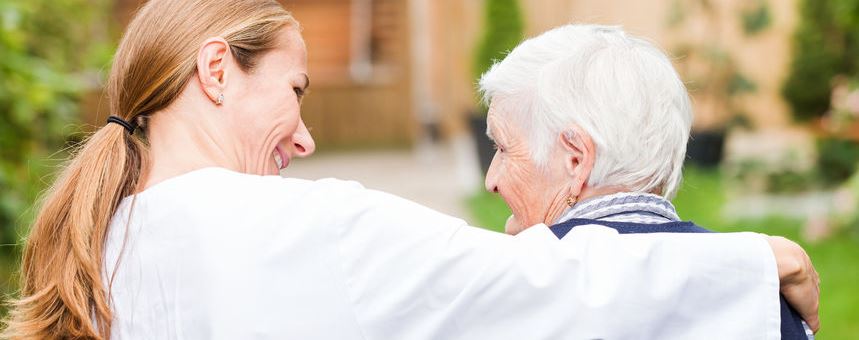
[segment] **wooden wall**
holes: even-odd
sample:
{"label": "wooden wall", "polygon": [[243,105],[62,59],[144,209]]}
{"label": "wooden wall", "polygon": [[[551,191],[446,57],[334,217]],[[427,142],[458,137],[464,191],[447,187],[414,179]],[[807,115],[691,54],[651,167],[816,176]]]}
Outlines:
{"label": "wooden wall", "polygon": [[[349,71],[352,58],[352,0],[281,0],[287,10],[291,11],[302,26],[302,34],[308,47],[308,65],[312,88],[303,103],[302,115],[322,152],[325,148],[410,145],[415,139],[417,127],[413,112],[410,78],[408,0],[365,0],[372,2],[371,43],[374,70],[368,79],[355,79]],[[106,101],[99,90],[84,96],[82,120],[88,124],[100,126],[109,114]],[[116,0],[114,10],[117,21],[123,29],[144,0]]]}
{"label": "wooden wall", "polygon": [[283,2],[301,24],[304,38],[308,48],[308,66],[311,79],[311,89],[303,104],[302,115],[317,143],[323,147],[347,147],[406,145],[412,144],[417,128],[413,112],[409,72],[408,5],[406,0],[372,0],[371,43],[373,71],[368,79],[356,79],[350,72],[350,62],[356,57],[352,54],[353,0],[290,0]]}

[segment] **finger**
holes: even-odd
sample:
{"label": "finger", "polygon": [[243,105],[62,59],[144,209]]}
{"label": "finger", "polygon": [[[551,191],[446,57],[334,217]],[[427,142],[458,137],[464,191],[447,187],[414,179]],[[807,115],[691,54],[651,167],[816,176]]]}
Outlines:
{"label": "finger", "polygon": [[819,306],[816,301],[812,308],[812,312],[805,316],[803,318],[815,334],[819,330],[820,326],[819,313]]}
{"label": "finger", "polygon": [[814,318],[812,321],[806,320],[806,322],[810,328],[811,328],[812,332],[816,334],[819,330],[820,326],[820,323],[819,318]]}
{"label": "finger", "polygon": [[813,296],[816,298],[813,307],[813,314],[809,316],[810,320],[806,320],[806,322],[809,326],[812,329],[813,333],[817,333],[820,327],[819,312],[820,283],[819,274],[814,267],[812,262],[809,256],[805,253],[805,261],[810,273],[811,273],[812,287],[814,289]]}
{"label": "finger", "polygon": [[808,276],[804,281],[782,287],[782,292],[790,305],[798,312],[800,316],[809,326],[815,332],[819,327],[819,290],[812,277]]}
{"label": "finger", "polygon": [[819,314],[819,287],[809,278],[804,284],[794,285],[789,291],[793,296],[801,298],[801,300],[796,300],[794,307],[803,319],[815,333],[819,330],[820,325]]}

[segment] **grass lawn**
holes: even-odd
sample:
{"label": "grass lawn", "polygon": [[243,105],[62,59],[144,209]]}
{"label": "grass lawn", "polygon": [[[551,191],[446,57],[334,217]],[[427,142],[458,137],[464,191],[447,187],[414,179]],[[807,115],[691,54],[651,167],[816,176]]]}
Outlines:
{"label": "grass lawn", "polygon": [[[674,203],[681,217],[713,230],[725,232],[738,231],[754,231],[772,235],[779,235],[787,237],[800,243],[810,255],[821,278],[821,307],[820,314],[822,327],[816,339],[859,339],[859,236],[847,232],[843,232],[824,241],[812,244],[802,242],[798,236],[802,222],[778,217],[772,217],[760,220],[751,220],[729,221],[721,215],[721,208],[725,201],[720,174],[715,171],[707,171],[689,167],[685,172],[684,184]],[[499,196],[486,193],[481,193],[467,201],[472,213],[479,224],[496,231],[503,231],[503,226],[510,212]]]}

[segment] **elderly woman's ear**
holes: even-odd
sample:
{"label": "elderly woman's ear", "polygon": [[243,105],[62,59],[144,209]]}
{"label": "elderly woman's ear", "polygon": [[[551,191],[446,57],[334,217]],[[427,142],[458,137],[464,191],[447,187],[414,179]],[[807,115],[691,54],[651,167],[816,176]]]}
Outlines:
{"label": "elderly woman's ear", "polygon": [[561,132],[560,137],[566,171],[569,176],[570,195],[574,197],[578,197],[584,189],[594,165],[596,156],[596,150],[592,138],[584,130],[577,126],[572,126]]}

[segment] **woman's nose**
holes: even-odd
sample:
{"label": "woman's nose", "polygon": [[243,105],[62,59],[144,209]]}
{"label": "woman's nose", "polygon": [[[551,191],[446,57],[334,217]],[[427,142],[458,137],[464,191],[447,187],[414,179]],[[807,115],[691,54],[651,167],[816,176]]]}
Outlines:
{"label": "woman's nose", "polygon": [[293,136],[293,144],[294,152],[295,156],[301,157],[305,157],[309,156],[314,153],[315,149],[315,143],[309,131],[303,121],[300,121],[295,134]]}

